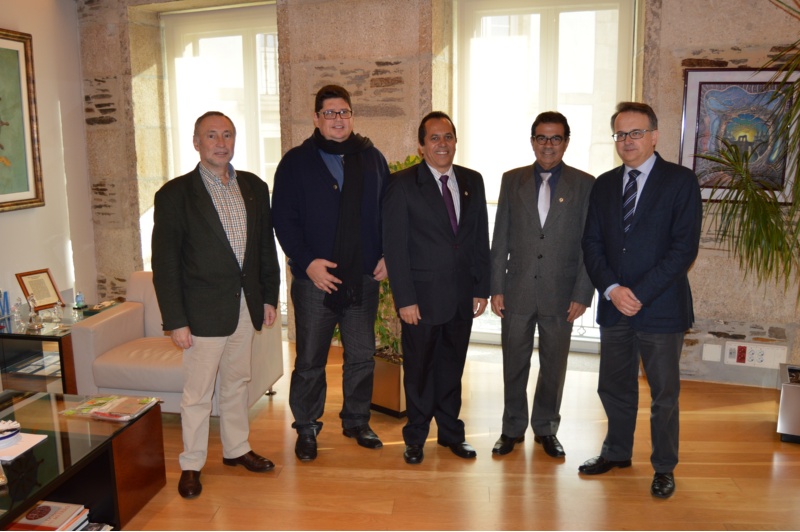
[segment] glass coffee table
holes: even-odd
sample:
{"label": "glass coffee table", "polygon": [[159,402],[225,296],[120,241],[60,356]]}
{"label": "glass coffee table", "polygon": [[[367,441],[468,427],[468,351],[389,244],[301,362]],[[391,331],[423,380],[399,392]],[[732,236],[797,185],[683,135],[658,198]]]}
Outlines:
{"label": "glass coffee table", "polygon": [[7,389],[75,393],[77,390],[71,338],[71,326],[83,317],[66,315],[59,322],[43,321],[41,329],[29,329],[24,321],[16,321],[8,317],[0,319],[0,389]]}
{"label": "glass coffee table", "polygon": [[9,483],[0,489],[0,529],[5,529],[17,518],[41,500],[81,504],[88,508],[90,521],[106,523],[120,530],[166,483],[160,405],[156,405],[137,418],[127,422],[108,421],[79,416],[66,416],[59,413],[83,402],[87,396],[52,393],[7,390],[0,393],[0,419],[20,422],[22,433],[46,435],[44,440],[11,461],[1,462]]}

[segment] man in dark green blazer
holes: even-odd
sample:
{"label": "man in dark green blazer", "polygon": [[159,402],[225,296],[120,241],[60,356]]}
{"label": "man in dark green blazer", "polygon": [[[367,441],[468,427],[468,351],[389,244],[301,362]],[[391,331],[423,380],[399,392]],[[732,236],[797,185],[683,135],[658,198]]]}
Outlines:
{"label": "man in dark green blazer", "polygon": [[252,471],[260,472],[274,469],[274,463],[252,452],[248,441],[249,433],[247,384],[250,380],[251,348],[254,330],[275,323],[280,280],[279,269],[271,222],[268,185],[252,173],[234,170],[230,162],[234,154],[235,128],[231,120],[222,113],[211,111],[196,120],[193,141],[201,161],[193,171],[168,182],[156,193],[152,250],[153,279],[165,331],[169,331],[174,344],[183,349],[184,386],[181,409],[184,450],[179,459],[182,471],[178,492],[185,498],[197,497],[203,489],[198,477],[207,457],[209,421],[215,382],[219,381],[220,432],[223,448],[223,463],[230,466],[241,465]]}

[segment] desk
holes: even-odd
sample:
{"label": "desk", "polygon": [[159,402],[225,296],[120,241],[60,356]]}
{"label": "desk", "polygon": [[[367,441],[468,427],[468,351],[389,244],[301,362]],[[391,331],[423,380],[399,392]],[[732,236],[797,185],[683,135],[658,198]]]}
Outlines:
{"label": "desk", "polygon": [[[45,322],[41,330],[28,330],[23,322],[15,323],[12,318],[0,319],[0,374],[3,389],[9,389],[31,391],[76,393],[77,389],[74,366],[71,333],[71,326],[80,319],[65,315],[59,323]],[[60,367],[58,373],[47,375],[27,374],[16,370],[22,369],[25,365],[37,360],[41,362],[48,351],[46,344],[50,342],[56,344]]]}
{"label": "desk", "polygon": [[88,508],[90,521],[108,523],[116,529],[122,528],[166,483],[166,479],[160,405],[156,405],[139,417],[129,422],[114,422],[78,416],[63,416],[59,412],[84,402],[86,396],[30,392],[5,391],[0,394],[0,419],[18,420],[23,432],[47,435],[47,439],[3,466],[9,481],[7,487],[0,489],[0,529],[6,529],[13,520],[41,500],[82,504]]}

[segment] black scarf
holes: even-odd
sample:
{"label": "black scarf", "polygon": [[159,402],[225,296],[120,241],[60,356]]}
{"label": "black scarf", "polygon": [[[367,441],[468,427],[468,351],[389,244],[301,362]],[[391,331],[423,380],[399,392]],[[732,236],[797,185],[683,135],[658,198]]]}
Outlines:
{"label": "black scarf", "polygon": [[331,269],[330,273],[342,281],[337,290],[324,296],[324,305],[336,313],[340,313],[351,305],[356,306],[361,304],[362,290],[363,259],[361,225],[361,211],[364,188],[364,177],[362,152],[374,146],[369,139],[353,133],[343,142],[332,141],[324,138],[318,129],[314,129],[313,140],[318,149],[331,154],[344,155],[344,178],[339,207],[339,213],[333,250],[332,261],[337,264],[336,268]]}

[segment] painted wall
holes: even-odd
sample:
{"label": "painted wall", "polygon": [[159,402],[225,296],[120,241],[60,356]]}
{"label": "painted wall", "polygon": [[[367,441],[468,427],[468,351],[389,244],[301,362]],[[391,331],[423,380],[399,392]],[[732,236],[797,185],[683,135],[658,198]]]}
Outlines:
{"label": "painted wall", "polygon": [[95,251],[90,209],[78,30],[75,0],[0,0],[0,28],[31,34],[32,38],[40,146],[45,203],[43,207],[0,213],[0,288],[10,291],[12,301],[22,294],[14,273],[49,268],[60,291],[65,292],[77,286],[91,303],[95,300]]}

